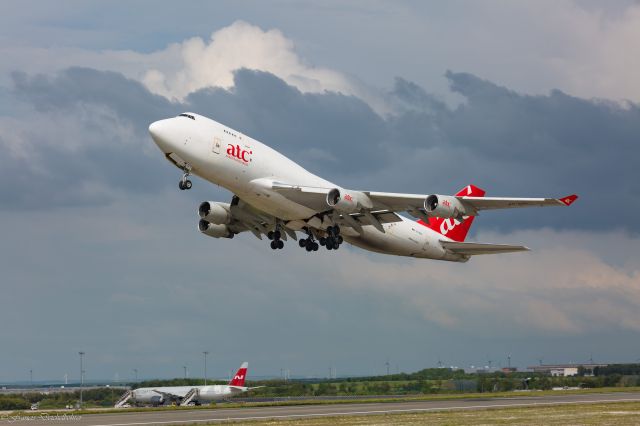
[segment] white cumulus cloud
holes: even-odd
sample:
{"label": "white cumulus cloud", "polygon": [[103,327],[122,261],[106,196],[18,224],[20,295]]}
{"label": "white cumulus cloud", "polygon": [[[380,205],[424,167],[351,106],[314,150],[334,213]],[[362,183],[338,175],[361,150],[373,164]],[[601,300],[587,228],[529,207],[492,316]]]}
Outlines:
{"label": "white cumulus cloud", "polygon": [[265,30],[240,20],[230,25],[214,32],[209,40],[194,37],[176,45],[170,46],[164,53],[171,63],[180,64],[175,70],[151,69],[143,76],[143,81],[151,91],[168,97],[183,100],[188,94],[200,89],[210,87],[232,88],[234,84],[233,72],[242,68],[264,71],[272,73],[303,92],[316,92],[331,91],[354,95],[359,91],[345,75],[330,69],[315,67],[304,62],[296,53],[293,41],[287,38],[277,29]]}

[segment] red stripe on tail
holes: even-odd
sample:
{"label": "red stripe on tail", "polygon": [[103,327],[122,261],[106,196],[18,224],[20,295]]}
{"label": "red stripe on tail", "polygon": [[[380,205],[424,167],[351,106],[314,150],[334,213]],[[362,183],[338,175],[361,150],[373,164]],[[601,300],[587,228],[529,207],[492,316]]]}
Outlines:
{"label": "red stripe on tail", "polygon": [[[454,241],[460,242],[464,241],[471,226],[474,220],[475,216],[471,216],[462,221],[451,218],[429,218],[428,224],[421,220],[417,222],[449,238]],[[455,194],[457,196],[463,196],[482,197],[485,195],[485,191],[473,185],[468,185]]]}
{"label": "red stripe on tail", "polygon": [[244,387],[245,380],[248,367],[248,363],[246,362],[241,365],[241,366],[233,378],[229,383],[230,386],[237,386]]}

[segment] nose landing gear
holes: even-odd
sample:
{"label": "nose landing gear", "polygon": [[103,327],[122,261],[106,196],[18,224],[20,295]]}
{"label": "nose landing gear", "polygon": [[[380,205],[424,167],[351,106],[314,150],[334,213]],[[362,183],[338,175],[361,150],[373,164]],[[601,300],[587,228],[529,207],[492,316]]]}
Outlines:
{"label": "nose landing gear", "polygon": [[187,178],[190,176],[190,172],[191,168],[189,165],[185,165],[183,169],[183,174],[181,179],[179,182],[179,189],[182,190],[188,190],[192,188],[192,182]]}

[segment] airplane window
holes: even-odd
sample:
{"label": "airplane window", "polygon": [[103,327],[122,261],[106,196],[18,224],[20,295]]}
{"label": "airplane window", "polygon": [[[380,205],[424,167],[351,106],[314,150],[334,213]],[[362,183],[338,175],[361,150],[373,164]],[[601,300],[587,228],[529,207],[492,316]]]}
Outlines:
{"label": "airplane window", "polygon": [[184,113],[180,114],[179,115],[179,116],[184,117],[191,118],[189,119],[195,120],[195,117],[192,115]]}

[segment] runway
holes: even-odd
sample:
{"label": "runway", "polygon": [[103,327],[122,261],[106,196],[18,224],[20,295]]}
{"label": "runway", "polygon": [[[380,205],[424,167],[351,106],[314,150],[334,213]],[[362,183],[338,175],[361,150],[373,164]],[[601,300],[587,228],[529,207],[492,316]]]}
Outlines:
{"label": "runway", "polygon": [[265,407],[255,407],[227,409],[222,408],[214,409],[137,412],[128,412],[124,409],[122,413],[82,415],[78,418],[56,419],[42,417],[14,419],[4,417],[0,420],[0,424],[40,425],[63,424],[70,424],[78,426],[120,426],[190,424],[235,420],[286,419],[352,415],[366,415],[392,413],[410,413],[449,410],[473,410],[491,408],[522,407],[541,405],[620,402],[640,402],[640,392],[621,392],[618,393],[546,396],[540,397],[527,397],[447,400],[375,403],[355,403],[328,405]]}

